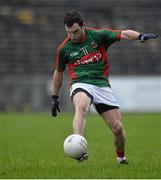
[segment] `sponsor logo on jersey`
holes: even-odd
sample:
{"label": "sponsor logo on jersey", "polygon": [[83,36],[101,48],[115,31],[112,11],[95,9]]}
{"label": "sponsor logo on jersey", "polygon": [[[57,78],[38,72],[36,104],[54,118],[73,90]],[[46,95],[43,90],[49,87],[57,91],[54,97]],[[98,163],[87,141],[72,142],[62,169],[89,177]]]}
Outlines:
{"label": "sponsor logo on jersey", "polygon": [[91,63],[96,62],[102,59],[102,55],[100,51],[95,51],[95,52],[91,54],[91,55],[86,58],[83,58],[78,60],[73,64],[76,66],[84,64],[88,64]]}

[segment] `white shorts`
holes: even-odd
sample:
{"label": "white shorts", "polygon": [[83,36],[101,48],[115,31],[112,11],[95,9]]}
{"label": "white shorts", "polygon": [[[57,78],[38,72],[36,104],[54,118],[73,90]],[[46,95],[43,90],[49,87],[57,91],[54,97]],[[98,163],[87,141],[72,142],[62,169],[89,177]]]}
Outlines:
{"label": "white shorts", "polygon": [[76,83],[72,85],[70,89],[70,95],[72,98],[73,92],[73,91],[79,88],[83,89],[89,93],[92,97],[92,103],[95,104],[106,104],[104,105],[119,107],[118,101],[117,100],[111,88],[109,87],[99,87],[94,85],[83,83]]}

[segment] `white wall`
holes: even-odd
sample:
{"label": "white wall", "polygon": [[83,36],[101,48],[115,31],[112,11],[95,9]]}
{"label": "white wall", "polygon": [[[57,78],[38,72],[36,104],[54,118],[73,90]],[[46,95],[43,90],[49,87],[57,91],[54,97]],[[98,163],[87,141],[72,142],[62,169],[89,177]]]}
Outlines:
{"label": "white wall", "polygon": [[121,111],[129,112],[161,112],[161,76],[126,76],[128,77],[120,76],[122,77],[116,76],[110,77],[110,82],[112,87],[119,101]]}

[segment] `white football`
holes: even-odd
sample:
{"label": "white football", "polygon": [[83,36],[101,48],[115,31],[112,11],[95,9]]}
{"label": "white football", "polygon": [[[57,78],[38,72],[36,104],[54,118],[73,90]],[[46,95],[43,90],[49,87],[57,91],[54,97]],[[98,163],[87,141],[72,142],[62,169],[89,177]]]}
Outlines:
{"label": "white football", "polygon": [[73,134],[69,136],[65,139],[64,144],[64,151],[66,155],[77,160],[81,160],[83,156],[83,160],[88,158],[88,147],[87,147],[88,145],[86,139],[82,136],[77,134]]}

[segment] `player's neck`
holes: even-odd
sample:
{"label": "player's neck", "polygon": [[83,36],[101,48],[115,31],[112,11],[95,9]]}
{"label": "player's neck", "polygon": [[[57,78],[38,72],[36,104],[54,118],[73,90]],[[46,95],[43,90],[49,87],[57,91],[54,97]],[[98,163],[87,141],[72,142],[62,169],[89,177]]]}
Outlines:
{"label": "player's neck", "polygon": [[84,34],[78,43],[83,43],[86,39],[87,38]]}
{"label": "player's neck", "polygon": [[84,30],[81,36],[80,36],[78,40],[74,42],[73,40],[73,43],[78,44],[80,44],[84,42],[85,40],[86,42],[87,37],[85,32]]}

